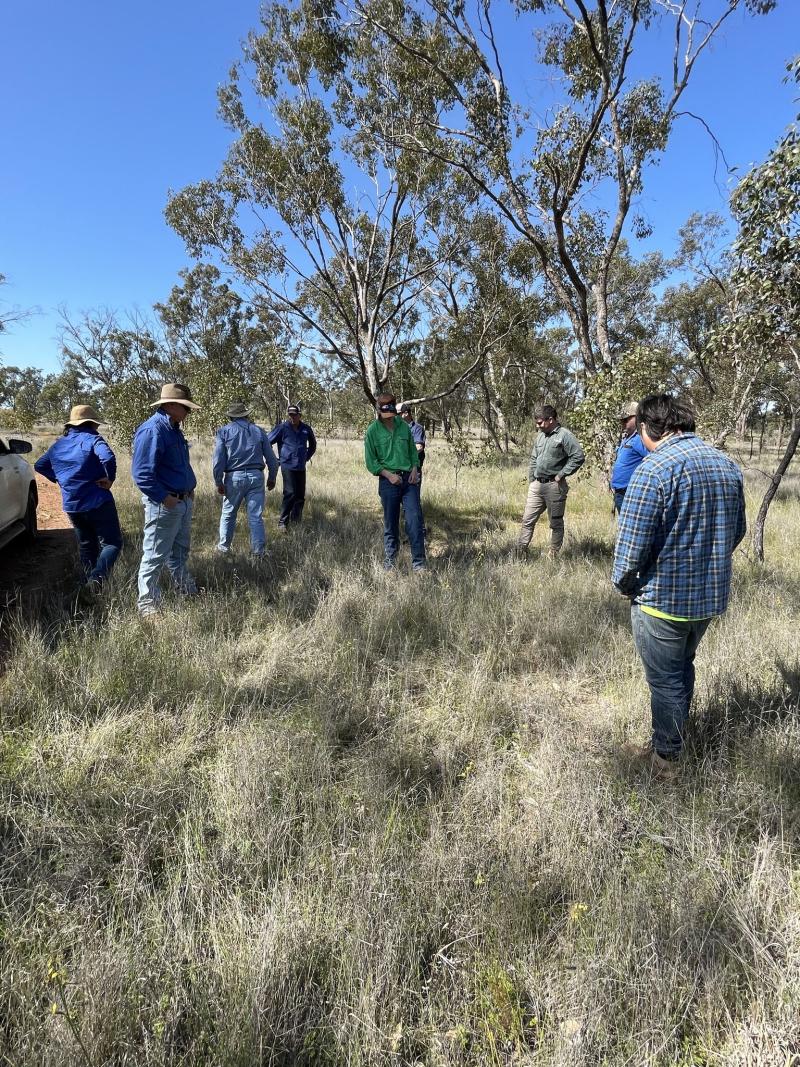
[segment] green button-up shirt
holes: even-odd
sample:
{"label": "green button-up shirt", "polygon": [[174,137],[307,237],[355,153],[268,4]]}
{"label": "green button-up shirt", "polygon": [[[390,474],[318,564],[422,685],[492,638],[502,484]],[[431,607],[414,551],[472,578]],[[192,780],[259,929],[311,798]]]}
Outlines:
{"label": "green button-up shirt", "polygon": [[368,427],[365,437],[365,462],[368,470],[377,477],[383,469],[395,472],[408,471],[419,466],[419,458],[409,426],[400,417],[395,417],[393,430],[387,429],[381,420],[377,419]]}
{"label": "green button-up shirt", "polygon": [[585,454],[578,440],[569,430],[560,425],[549,434],[539,431],[534,441],[529,468],[529,482],[541,478],[568,477],[575,473],[585,461]]}

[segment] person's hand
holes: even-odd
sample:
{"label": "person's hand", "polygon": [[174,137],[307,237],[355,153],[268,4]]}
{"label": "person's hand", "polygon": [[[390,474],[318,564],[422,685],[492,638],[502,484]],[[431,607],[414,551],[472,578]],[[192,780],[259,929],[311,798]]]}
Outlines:
{"label": "person's hand", "polygon": [[95,483],[100,489],[111,490],[112,483],[110,479],[105,477],[98,479]]}
{"label": "person's hand", "polygon": [[164,499],[162,503],[167,509],[171,510],[176,507],[179,502],[177,497],[169,493]]}
{"label": "person's hand", "polygon": [[277,482],[273,479],[268,479],[267,482],[267,490],[270,491],[274,490],[276,483]]}
{"label": "person's hand", "polygon": [[420,479],[420,475],[419,468],[413,468],[410,473],[409,478],[409,483],[414,485],[418,484]]}
{"label": "person's hand", "polygon": [[225,494],[225,490],[224,485],[218,485],[217,487],[217,491],[219,495],[224,496]]}
{"label": "person's hand", "polygon": [[386,478],[392,485],[397,485],[401,484],[402,480],[401,476],[393,472],[386,470],[382,471],[382,476]]}

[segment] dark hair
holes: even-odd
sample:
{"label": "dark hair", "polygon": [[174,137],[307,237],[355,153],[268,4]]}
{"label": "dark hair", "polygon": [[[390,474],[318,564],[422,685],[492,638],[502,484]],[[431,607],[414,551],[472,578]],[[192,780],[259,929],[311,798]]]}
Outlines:
{"label": "dark hair", "polygon": [[394,403],[396,402],[396,398],[394,394],[389,392],[383,392],[376,397],[376,404],[385,403],[389,402]]}
{"label": "dark hair", "polygon": [[538,405],[534,410],[534,416],[535,420],[542,420],[546,419],[557,418],[557,410],[552,405],[546,404]]}
{"label": "dark hair", "polygon": [[654,441],[659,441],[667,434],[673,432],[694,432],[696,425],[694,413],[688,404],[674,398],[668,394],[651,394],[643,399],[639,404],[636,420],[637,431],[641,429],[642,423],[646,425],[648,436]]}

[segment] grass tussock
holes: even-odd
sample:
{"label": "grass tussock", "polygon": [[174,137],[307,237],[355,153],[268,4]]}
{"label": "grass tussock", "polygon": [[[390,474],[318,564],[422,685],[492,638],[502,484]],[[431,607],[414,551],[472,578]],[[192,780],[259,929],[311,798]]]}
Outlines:
{"label": "grass tussock", "polygon": [[607,583],[614,534],[608,496],[588,479],[574,484],[568,504],[566,549],[560,561],[511,562],[510,551],[525,491],[523,467],[463,471],[456,491],[445,453],[433,449],[423,484],[433,566],[427,575],[387,577],[380,568],[380,513],[374,481],[361,469],[357,446],[333,442],[319,452],[310,474],[306,524],[285,539],[274,534],[276,498],[268,502],[269,555],[262,563],[248,558],[243,518],[230,559],[213,554],[218,508],[202,447],[192,567],[205,594],[192,602],[169,598],[159,627],[146,627],[134,614],[142,510],[129,480],[116,492],[129,542],[102,605],[88,612],[56,595],[38,617],[13,619],[13,651],[1,685],[0,1052],[3,1063],[49,1067],[340,1064],[720,1065],[789,1064],[800,1054],[800,727],[796,608],[800,591],[798,494],[784,493],[771,513],[765,569],[738,554],[733,607],[709,632],[698,657],[697,710],[683,780],[667,788],[635,776],[614,755],[618,741],[647,736],[647,692],[630,638],[626,608]]}

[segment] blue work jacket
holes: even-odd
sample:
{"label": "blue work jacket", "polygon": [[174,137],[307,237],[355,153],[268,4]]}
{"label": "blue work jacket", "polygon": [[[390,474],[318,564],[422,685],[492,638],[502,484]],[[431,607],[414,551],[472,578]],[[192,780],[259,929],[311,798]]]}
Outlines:
{"label": "blue work jacket", "polygon": [[113,482],[116,475],[116,460],[113,452],[105,440],[94,427],[68,427],[63,435],[34,463],[34,469],[50,481],[58,483],[61,490],[64,511],[68,513],[85,512],[99,507],[113,499],[111,492],[96,485],[97,480],[106,478]]}
{"label": "blue work jacket", "polygon": [[216,486],[223,486],[225,472],[259,469],[263,471],[266,464],[271,482],[277,478],[278,463],[270,443],[268,434],[261,428],[246,418],[232,420],[217,431],[211,469]]}
{"label": "blue work jacket", "polygon": [[156,503],[162,503],[166,496],[171,494],[192,492],[196,486],[196,479],[190,463],[188,443],[179,426],[173,422],[167,414],[160,409],[137,428],[133,441],[132,474],[134,482],[144,495]]}
{"label": "blue work jacket", "polygon": [[271,431],[268,438],[271,445],[277,444],[280,465],[288,470],[297,471],[305,471],[306,463],[315,454],[317,443],[313,431],[309,426],[301,421],[295,430],[290,420],[285,420]]}

